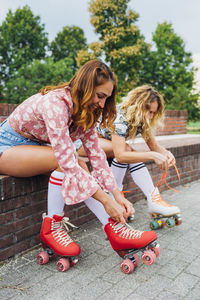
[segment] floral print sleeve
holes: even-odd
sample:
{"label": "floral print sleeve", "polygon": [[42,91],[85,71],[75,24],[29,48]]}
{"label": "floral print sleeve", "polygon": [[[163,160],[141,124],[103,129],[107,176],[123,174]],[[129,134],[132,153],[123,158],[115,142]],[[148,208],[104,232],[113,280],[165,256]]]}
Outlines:
{"label": "floral print sleeve", "polygon": [[97,133],[96,128],[94,125],[93,127],[87,130],[81,139],[83,143],[84,148],[87,154],[93,169],[92,174],[92,175],[97,181],[103,190],[107,191],[111,191],[116,188],[117,188],[117,185],[113,174],[107,162],[106,156],[104,151],[100,148],[98,141],[98,137]]}
{"label": "floral print sleeve", "polygon": [[65,174],[62,187],[62,193],[66,204],[74,204],[82,201],[86,199],[95,193],[99,187],[97,181],[88,173],[79,166],[77,156],[74,150],[74,146],[72,141],[69,135],[69,112],[66,103],[57,97],[56,94],[52,94],[52,95],[46,98],[41,104],[40,110],[44,121],[50,142],[59,165]]}

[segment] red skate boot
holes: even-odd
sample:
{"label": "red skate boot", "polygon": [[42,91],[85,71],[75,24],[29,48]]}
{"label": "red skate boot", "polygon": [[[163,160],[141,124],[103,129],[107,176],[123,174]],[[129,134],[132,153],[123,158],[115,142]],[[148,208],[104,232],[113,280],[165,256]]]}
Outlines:
{"label": "red skate boot", "polygon": [[67,232],[69,231],[68,224],[72,227],[76,227],[67,220],[70,220],[63,215],[55,215],[51,218],[45,214],[43,214],[43,221],[40,236],[42,242],[42,246],[46,250],[38,254],[37,259],[38,264],[46,264],[50,260],[54,259],[57,255],[66,257],[58,260],[57,265],[58,270],[63,272],[67,270],[71,266],[78,262],[78,258],[73,258],[80,254],[81,250],[79,246],[71,239]]}
{"label": "red skate boot", "polygon": [[121,269],[124,273],[128,274],[132,272],[134,268],[138,265],[139,261],[139,257],[136,252],[142,251],[142,260],[145,264],[150,265],[154,263],[156,258],[160,252],[159,244],[157,242],[157,236],[155,232],[151,231],[142,231],[134,230],[130,225],[117,222],[110,218],[109,219],[109,223],[105,225],[104,229],[107,235],[113,249],[117,252],[119,256],[123,258],[124,260],[121,265]]}

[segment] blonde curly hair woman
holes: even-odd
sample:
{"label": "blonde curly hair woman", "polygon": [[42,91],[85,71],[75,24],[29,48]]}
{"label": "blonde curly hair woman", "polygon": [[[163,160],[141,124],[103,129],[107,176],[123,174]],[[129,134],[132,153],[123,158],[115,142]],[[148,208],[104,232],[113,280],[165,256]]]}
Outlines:
{"label": "blonde curly hair woman", "polygon": [[[112,170],[114,174],[119,188],[122,188],[122,184],[127,168],[129,168],[130,173],[134,181],[140,188],[148,200],[149,213],[155,212],[164,215],[178,214],[180,211],[178,207],[167,204],[161,197],[158,189],[154,185],[148,170],[143,162],[149,161],[153,160],[158,167],[163,171],[167,171],[170,166],[175,164],[175,159],[172,153],[160,145],[159,145],[154,136],[155,129],[162,125],[164,114],[164,100],[161,94],[150,85],[143,85],[131,90],[126,97],[124,97],[121,104],[117,106],[117,116],[114,123],[115,129],[113,134],[109,128],[103,128],[103,126],[98,126],[99,141],[102,148],[106,153],[108,158],[109,157],[113,158],[111,165]],[[143,137],[150,150],[151,151],[139,152],[134,150],[134,140],[139,133]],[[84,155],[84,151],[81,147],[78,152],[80,155]]]}

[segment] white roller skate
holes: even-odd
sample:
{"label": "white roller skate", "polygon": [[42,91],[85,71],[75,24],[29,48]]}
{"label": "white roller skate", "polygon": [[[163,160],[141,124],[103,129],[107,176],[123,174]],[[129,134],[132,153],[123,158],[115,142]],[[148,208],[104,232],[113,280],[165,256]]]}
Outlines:
{"label": "white roller skate", "polygon": [[165,225],[170,228],[175,226],[176,225],[180,225],[182,222],[180,213],[180,209],[176,206],[168,204],[167,202],[163,200],[159,192],[158,188],[155,188],[154,191],[147,196],[148,209],[150,214],[150,217],[153,219],[150,224],[151,229],[155,230],[161,228],[165,227],[163,226]]}

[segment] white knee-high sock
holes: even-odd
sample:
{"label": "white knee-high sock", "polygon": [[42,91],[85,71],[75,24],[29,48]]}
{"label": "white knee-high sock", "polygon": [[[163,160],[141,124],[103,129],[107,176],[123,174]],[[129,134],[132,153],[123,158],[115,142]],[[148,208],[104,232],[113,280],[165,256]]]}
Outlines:
{"label": "white knee-high sock", "polygon": [[124,189],[123,188],[123,181],[128,165],[127,163],[118,163],[116,159],[117,158],[114,158],[111,164],[111,169],[116,180],[117,185],[120,190]]}
{"label": "white knee-high sock", "polygon": [[[61,192],[63,177],[64,177],[64,173],[55,171],[51,174],[49,181],[48,194],[48,216],[51,217],[55,214],[62,214],[64,210],[64,200]],[[103,205],[98,201],[91,197],[83,202],[85,202],[85,203],[88,207],[96,216],[103,225],[107,225],[109,216],[105,210]]]}
{"label": "white knee-high sock", "polygon": [[98,201],[95,199],[91,197],[84,201],[84,202],[89,209],[93,212],[102,224],[103,225],[105,226],[108,222],[108,220],[109,216],[105,210],[104,206]]}
{"label": "white knee-high sock", "polygon": [[129,167],[130,173],[134,181],[142,191],[146,197],[151,193],[154,189],[155,188],[151,177],[149,172],[144,163],[140,162],[141,163],[130,164]]}
{"label": "white knee-high sock", "polygon": [[64,173],[56,171],[53,171],[49,179],[48,190],[48,216],[51,217],[55,214],[62,214],[64,210],[64,200],[61,192],[62,186],[62,182],[64,177]]}

